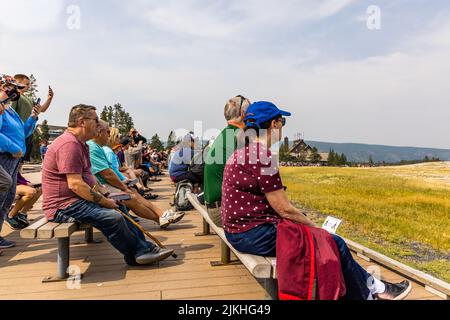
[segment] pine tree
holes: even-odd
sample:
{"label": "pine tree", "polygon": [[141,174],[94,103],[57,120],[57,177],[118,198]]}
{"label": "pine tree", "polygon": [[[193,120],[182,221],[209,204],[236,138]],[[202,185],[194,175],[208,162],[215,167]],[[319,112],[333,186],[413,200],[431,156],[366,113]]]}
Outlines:
{"label": "pine tree", "polygon": [[39,92],[37,89],[37,81],[33,74],[32,74],[29,76],[30,80],[29,90],[24,94],[28,97],[34,101],[37,99],[37,93]]}
{"label": "pine tree", "polygon": [[328,157],[328,164],[329,166],[333,166],[336,165],[336,155],[333,149],[330,149]]}
{"label": "pine tree", "polygon": [[40,130],[41,140],[46,141],[48,142],[50,137],[49,132],[48,120],[44,120],[41,125]]}
{"label": "pine tree", "polygon": [[164,149],[164,147],[158,135],[159,134],[155,134],[151,139],[150,146],[150,148],[155,149],[159,151],[163,151]]}
{"label": "pine tree", "polygon": [[167,144],[167,149],[170,150],[176,145],[175,137],[175,133],[172,131],[171,131],[168,137]]}
{"label": "pine tree", "polygon": [[369,158],[369,162],[370,166],[374,166],[374,162],[372,157],[370,154]]}
{"label": "pine tree", "polygon": [[130,114],[124,110],[120,103],[116,103],[113,107],[111,106],[104,106],[104,107],[101,113],[100,118],[108,123],[112,127],[119,129],[120,134],[123,136],[127,135],[132,128],[134,127],[134,123],[132,118]]}
{"label": "pine tree", "polygon": [[343,152],[340,156],[340,161],[339,161],[340,163],[339,164],[343,166],[347,164],[348,161],[346,156]]}
{"label": "pine tree", "polygon": [[312,152],[310,156],[310,162],[313,163],[319,163],[321,159],[321,157],[319,153],[318,154],[318,149],[315,147],[313,147],[312,150]]}

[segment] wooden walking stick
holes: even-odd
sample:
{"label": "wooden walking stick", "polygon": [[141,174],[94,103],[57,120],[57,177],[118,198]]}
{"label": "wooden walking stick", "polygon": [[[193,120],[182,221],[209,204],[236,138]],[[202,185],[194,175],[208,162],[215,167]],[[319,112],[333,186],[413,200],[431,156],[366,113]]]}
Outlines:
{"label": "wooden walking stick", "polygon": [[[166,249],[166,248],[158,239],[153,236],[147,231],[139,224],[126,214],[120,210],[118,209],[114,209],[118,212],[130,222],[135,226],[148,237],[153,241],[161,248]],[[177,258],[177,254],[174,253],[171,255],[173,258]]]}

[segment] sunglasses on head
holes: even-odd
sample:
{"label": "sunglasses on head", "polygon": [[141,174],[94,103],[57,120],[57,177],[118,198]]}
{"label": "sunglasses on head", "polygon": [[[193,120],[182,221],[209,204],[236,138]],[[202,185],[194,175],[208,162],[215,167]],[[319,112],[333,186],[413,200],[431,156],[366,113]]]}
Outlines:
{"label": "sunglasses on head", "polygon": [[245,97],[241,95],[237,95],[236,98],[240,98],[241,100],[240,99],[239,113],[238,113],[240,116],[242,108],[243,104],[247,99],[246,97],[245,99]]}

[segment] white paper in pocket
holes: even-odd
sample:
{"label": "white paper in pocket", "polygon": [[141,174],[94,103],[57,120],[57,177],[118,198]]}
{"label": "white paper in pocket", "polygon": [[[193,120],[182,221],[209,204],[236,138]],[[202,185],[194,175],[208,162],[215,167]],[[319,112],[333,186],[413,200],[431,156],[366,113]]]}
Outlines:
{"label": "white paper in pocket", "polygon": [[337,230],[342,221],[342,220],[336,218],[331,216],[328,216],[323,225],[322,228],[329,232],[329,233],[336,234],[336,230]]}

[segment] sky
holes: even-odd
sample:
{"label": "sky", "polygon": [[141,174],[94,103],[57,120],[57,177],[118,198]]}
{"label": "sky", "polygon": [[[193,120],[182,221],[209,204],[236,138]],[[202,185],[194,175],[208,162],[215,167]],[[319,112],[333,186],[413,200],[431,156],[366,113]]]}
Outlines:
{"label": "sky", "polygon": [[40,97],[45,100],[48,84],[56,91],[53,106],[39,118],[55,125],[65,125],[71,107],[82,102],[99,108],[119,102],[133,117],[136,128],[149,138],[157,132],[164,141],[172,129],[194,130],[194,121],[202,121],[202,133],[207,140],[225,126],[223,108],[228,99],[239,93],[254,101],[269,101],[292,113],[283,132],[292,139],[300,132],[306,140],[443,148],[450,149],[450,2],[446,0],[281,0],[277,1],[255,0],[132,0],[128,1],[0,0],[0,72],[8,74],[24,73],[36,76]]}

